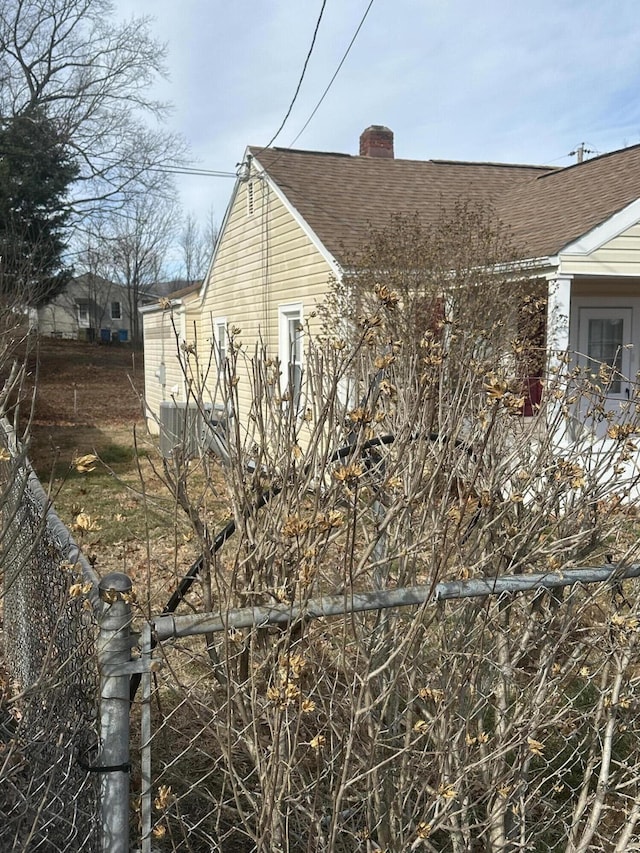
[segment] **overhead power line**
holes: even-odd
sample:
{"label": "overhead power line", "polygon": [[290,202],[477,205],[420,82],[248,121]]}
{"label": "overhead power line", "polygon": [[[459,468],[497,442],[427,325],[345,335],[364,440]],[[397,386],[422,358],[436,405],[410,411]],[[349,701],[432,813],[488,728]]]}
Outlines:
{"label": "overhead power line", "polygon": [[338,75],[352,48],[373,4],[374,0],[370,1],[349,44],[332,77],[319,100],[305,123],[299,132],[289,145],[291,148],[306,129],[320,107]]}
{"label": "overhead power line", "polygon": [[[319,100],[303,126],[296,136],[285,149],[278,149],[282,151],[290,149],[306,129],[320,107],[336,79],[348,56],[359,34],[374,3],[374,0],[370,0],[356,29],[335,71]],[[274,136],[271,141],[257,152],[256,156],[269,147],[275,138]],[[282,153],[270,162],[272,167],[282,155]]]}
{"label": "overhead power line", "polygon": [[322,4],[315,27],[311,43],[307,53],[300,77],[297,84],[294,94],[287,111],[278,129],[264,148],[269,148],[281,132],[289,117],[296,101],[314,48],[318,32],[325,8],[327,0],[322,0]]}
{"label": "overhead power line", "polygon": [[[236,178],[236,173],[231,171],[217,170],[195,167],[162,165],[164,164],[150,165],[141,164],[136,168],[140,172],[149,171],[173,174],[194,175],[194,176]],[[0,148],[0,160],[7,156],[22,155],[32,157],[36,156],[32,150],[22,147],[13,146],[11,147]],[[109,166],[118,167],[122,164],[117,160],[102,156],[101,155],[100,160]]]}
{"label": "overhead power line", "polygon": [[235,172],[208,169],[193,167],[179,167],[165,166],[157,165],[159,166],[147,167],[149,171],[165,172],[172,174],[179,174],[210,177],[228,177],[235,178],[237,177]]}

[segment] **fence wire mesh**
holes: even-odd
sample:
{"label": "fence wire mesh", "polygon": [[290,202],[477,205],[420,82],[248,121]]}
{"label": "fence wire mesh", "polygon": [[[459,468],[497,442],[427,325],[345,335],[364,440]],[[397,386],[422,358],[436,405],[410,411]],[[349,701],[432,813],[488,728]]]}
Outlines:
{"label": "fence wire mesh", "polygon": [[[307,355],[308,408],[301,419],[273,389],[280,387],[277,364],[257,359],[250,364],[251,406],[246,436],[233,420],[221,476],[230,509],[223,532],[213,535],[214,464],[206,454],[189,465],[175,452],[163,473],[203,548],[195,582],[155,620],[157,662],[149,701],[152,734],[142,737],[151,752],[152,828],[144,850],[237,853],[467,852],[616,853],[640,848],[640,762],[637,715],[639,699],[637,580],[620,578],[637,557],[637,447],[627,440],[640,434],[636,407],[611,420],[607,444],[594,443],[592,434],[570,435],[576,405],[585,403],[591,416],[605,410],[602,388],[550,378],[545,391],[553,402],[538,421],[521,420],[521,398],[504,374],[480,368],[472,335],[462,322],[450,339],[471,346],[444,369],[438,337],[425,335],[420,358],[398,358],[379,340],[375,385],[364,379],[340,415],[338,384],[354,372],[340,340]],[[353,600],[373,592],[383,597],[418,586],[431,591],[418,603],[353,613]],[[248,628],[237,620],[238,611],[279,609],[291,615],[273,625],[267,613]],[[171,633],[183,617],[172,612],[180,600],[201,633]],[[342,597],[346,614],[310,612],[309,603]],[[576,572],[572,586],[549,589],[528,581]],[[229,377],[241,376],[241,356],[230,346]],[[381,321],[377,312],[363,335],[370,342]],[[362,374],[371,377],[371,357],[364,351]],[[485,591],[466,599],[465,582]],[[146,751],[139,788],[147,789]],[[441,583],[448,592],[433,601]],[[146,709],[138,695],[135,713]]]}
{"label": "fence wire mesh", "polygon": [[2,509],[1,564],[3,577],[3,658],[7,669],[0,674],[0,840],[0,850],[94,851],[99,847],[96,775],[86,771],[96,739],[98,681],[94,658],[95,621],[92,602],[97,600],[97,578],[62,524],[50,508],[50,502],[16,444],[10,425],[4,420],[0,425]]}
{"label": "fence wire mesh", "polygon": [[497,595],[403,608],[225,632],[164,642],[156,653],[165,663],[156,675],[151,700],[154,809],[153,846],[162,851],[535,851],[625,851],[640,843],[636,824],[640,809],[640,753],[637,580],[618,584],[576,585],[568,589]]}

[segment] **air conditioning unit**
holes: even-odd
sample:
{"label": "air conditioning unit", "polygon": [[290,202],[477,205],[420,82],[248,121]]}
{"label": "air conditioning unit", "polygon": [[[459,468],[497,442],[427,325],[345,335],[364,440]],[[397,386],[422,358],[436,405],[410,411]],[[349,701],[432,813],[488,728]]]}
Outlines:
{"label": "air conditioning unit", "polygon": [[194,402],[165,401],[160,403],[160,449],[163,456],[169,459],[178,448],[187,458],[198,456],[204,448],[205,424],[209,419],[212,409],[211,404],[203,404],[199,405]]}

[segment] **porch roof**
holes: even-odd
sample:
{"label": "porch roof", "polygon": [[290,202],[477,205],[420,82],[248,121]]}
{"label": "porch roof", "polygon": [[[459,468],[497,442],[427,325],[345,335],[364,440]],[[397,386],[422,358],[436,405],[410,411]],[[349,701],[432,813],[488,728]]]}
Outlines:
{"label": "porch roof", "polygon": [[502,195],[495,206],[500,219],[509,224],[515,244],[525,246],[530,257],[556,256],[563,248],[589,232],[640,197],[640,144],[591,159],[575,165],[536,176],[529,182],[513,188]]}

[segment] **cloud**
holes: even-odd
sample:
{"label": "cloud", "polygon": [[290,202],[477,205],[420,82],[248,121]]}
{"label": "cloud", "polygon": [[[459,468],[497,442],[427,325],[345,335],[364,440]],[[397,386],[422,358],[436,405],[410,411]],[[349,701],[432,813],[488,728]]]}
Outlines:
{"label": "cloud", "polygon": [[[361,32],[330,93],[295,147],[356,153],[360,132],[371,123],[386,123],[395,131],[397,155],[409,158],[442,157],[457,159],[569,163],[568,152],[583,140],[603,152],[640,140],[640,118],[637,100],[640,78],[639,28],[636,3],[624,0],[612,6],[591,0],[510,4],[497,0],[479,3],[468,0],[397,0],[393,3],[375,2]],[[119,13],[154,16],[157,37],[168,42],[171,79],[159,93],[174,102],[173,127],[187,137],[201,166],[232,171],[247,144],[264,145],[279,126],[295,90],[320,6],[291,0],[273,0],[267,3],[149,0],[117,0]],[[342,0],[327,6],[299,99],[277,144],[289,144],[308,118],[334,72],[364,12],[368,0]],[[212,204],[221,220],[233,183],[220,178],[182,183],[184,206],[203,212]]]}

